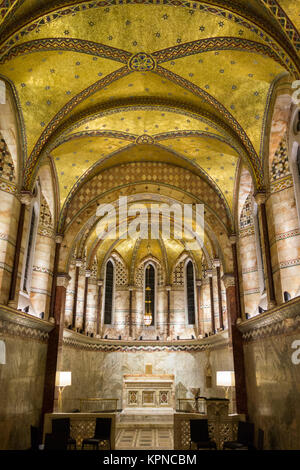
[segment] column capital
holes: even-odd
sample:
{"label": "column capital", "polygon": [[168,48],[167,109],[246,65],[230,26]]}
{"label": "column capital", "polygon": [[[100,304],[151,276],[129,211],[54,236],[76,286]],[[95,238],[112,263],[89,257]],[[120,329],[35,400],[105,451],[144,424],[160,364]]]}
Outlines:
{"label": "column capital", "polygon": [[97,281],[97,285],[100,287],[104,286],[103,285],[103,280],[99,279]]}
{"label": "column capital", "polygon": [[76,267],[81,267],[83,263],[82,259],[76,259],[75,263],[76,265]]}
{"label": "column capital", "polygon": [[57,244],[61,244],[63,239],[63,234],[56,234],[55,239],[55,243]]}
{"label": "column capital", "polygon": [[254,194],[254,197],[255,201],[257,204],[259,206],[264,203],[266,202],[266,193],[264,192],[258,192]]}
{"label": "column capital", "polygon": [[197,287],[201,287],[202,284],[202,280],[201,279],[197,279],[196,281],[196,285]]}
{"label": "column capital", "polygon": [[234,233],[229,236],[229,240],[231,244],[232,245],[237,243],[237,238],[238,238],[236,234]]}
{"label": "column capital", "polygon": [[212,269],[208,269],[210,270],[206,270],[207,277],[212,277],[213,275]]}
{"label": "column capital", "polygon": [[69,274],[67,273],[58,273],[56,283],[57,287],[63,287],[67,288],[68,285],[71,278]]}
{"label": "column capital", "polygon": [[217,258],[213,260],[213,267],[215,268],[220,267],[221,264],[219,259]]}
{"label": "column capital", "polygon": [[233,273],[227,273],[222,276],[222,280],[224,284],[225,288],[226,289],[230,287],[235,286],[235,277]]}
{"label": "column capital", "polygon": [[171,291],[171,285],[166,285],[165,287],[167,291]]}
{"label": "column capital", "polygon": [[33,198],[33,194],[29,191],[22,190],[24,191],[20,191],[19,196],[19,198],[22,204],[26,204],[24,205],[28,206],[30,205]]}
{"label": "column capital", "polygon": [[135,287],[136,286],[130,285],[128,285],[128,290],[130,291],[134,291]]}
{"label": "column capital", "polygon": [[91,270],[86,270],[85,273],[85,277],[88,278],[91,276]]}

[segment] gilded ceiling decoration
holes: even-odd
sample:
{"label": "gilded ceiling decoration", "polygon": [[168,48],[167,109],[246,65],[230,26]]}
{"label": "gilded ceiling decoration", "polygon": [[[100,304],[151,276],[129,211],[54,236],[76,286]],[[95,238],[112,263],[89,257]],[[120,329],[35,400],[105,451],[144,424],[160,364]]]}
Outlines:
{"label": "gilded ceiling decoration", "polygon": [[[299,77],[299,5],[297,0],[253,0],[250,5],[247,0],[226,1],[220,0],[194,1],[177,0],[175,7],[173,0],[131,0],[125,4],[121,0],[89,1],[55,0],[8,0],[0,4],[0,74],[12,84],[17,97],[24,138],[24,189],[31,189],[41,161],[50,155],[56,172],[60,202],[60,230],[72,219],[75,209],[74,200],[86,203],[99,192],[107,193],[114,188],[105,180],[109,174],[115,179],[114,167],[124,165],[123,181],[118,185],[132,191],[132,184],[163,182],[175,191],[176,185],[188,193],[192,185],[195,196],[201,198],[205,192],[198,189],[200,179],[207,190],[205,196],[225,225],[231,225],[236,171],[240,159],[247,163],[257,189],[264,188],[263,139],[272,88],[279,78],[285,76],[291,81]],[[170,166],[188,171],[193,185],[186,184]],[[156,165],[162,164],[161,170],[147,172],[142,164],[151,161]]]}

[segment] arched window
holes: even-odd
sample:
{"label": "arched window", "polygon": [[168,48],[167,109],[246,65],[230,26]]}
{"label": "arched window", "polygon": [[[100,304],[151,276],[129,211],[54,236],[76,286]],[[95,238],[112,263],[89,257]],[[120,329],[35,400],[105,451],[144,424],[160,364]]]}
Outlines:
{"label": "arched window", "polygon": [[195,294],[194,273],[194,269],[192,261],[188,261],[187,265],[186,266],[186,292],[187,304],[188,324],[190,325],[194,325],[195,323]]}
{"label": "arched window", "polygon": [[144,290],[145,288],[144,297],[144,322],[146,326],[154,326],[155,324],[155,268],[150,262],[145,268],[145,275]]}
{"label": "arched window", "polygon": [[105,293],[104,314],[104,324],[108,325],[112,323],[112,315],[113,303],[114,281],[114,267],[113,262],[109,260],[106,265],[105,289]]}

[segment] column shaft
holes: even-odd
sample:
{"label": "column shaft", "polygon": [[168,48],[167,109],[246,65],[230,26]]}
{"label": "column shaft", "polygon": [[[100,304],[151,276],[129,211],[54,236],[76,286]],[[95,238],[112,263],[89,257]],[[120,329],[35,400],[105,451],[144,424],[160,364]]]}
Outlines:
{"label": "column shaft", "polygon": [[26,204],[22,203],[20,209],[17,233],[16,243],[14,257],[13,268],[11,278],[9,297],[9,302],[13,302],[15,300],[16,290],[17,279],[18,275],[20,255],[21,249],[22,240],[24,224]]}
{"label": "column shaft", "polygon": [[213,287],[213,283],[212,276],[209,276],[210,294],[211,313],[211,324],[212,332],[215,333],[215,317],[214,304]]}

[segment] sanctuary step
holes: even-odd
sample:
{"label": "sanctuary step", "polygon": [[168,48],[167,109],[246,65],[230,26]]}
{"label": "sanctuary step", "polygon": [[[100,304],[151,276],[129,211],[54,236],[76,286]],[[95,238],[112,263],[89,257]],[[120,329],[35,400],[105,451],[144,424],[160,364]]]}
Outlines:
{"label": "sanctuary step", "polygon": [[156,409],[143,409],[127,410],[117,415],[116,424],[117,428],[130,428],[128,427],[140,428],[149,427],[150,424],[154,428],[173,428],[174,413],[173,410],[160,410]]}
{"label": "sanctuary step", "polygon": [[164,429],[150,428],[148,423],[148,429],[121,429],[117,431],[116,442],[116,450],[129,450],[133,449],[138,450],[174,450],[173,437],[173,429]]}

